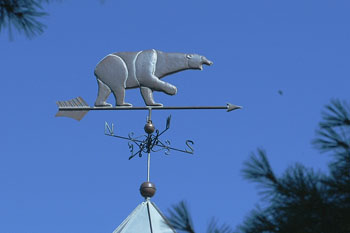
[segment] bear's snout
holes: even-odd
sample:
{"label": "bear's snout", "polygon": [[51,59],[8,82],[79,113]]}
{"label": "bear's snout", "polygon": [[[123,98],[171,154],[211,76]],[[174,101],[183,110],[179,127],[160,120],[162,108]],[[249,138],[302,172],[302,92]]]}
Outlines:
{"label": "bear's snout", "polygon": [[203,64],[209,65],[209,66],[213,64],[214,63],[206,58],[207,57],[202,56],[202,60]]}

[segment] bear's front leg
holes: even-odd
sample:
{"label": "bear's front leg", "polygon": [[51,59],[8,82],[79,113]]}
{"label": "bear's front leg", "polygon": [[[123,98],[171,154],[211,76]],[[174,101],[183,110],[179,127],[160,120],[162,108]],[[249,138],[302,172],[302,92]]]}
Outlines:
{"label": "bear's front leg", "polygon": [[149,77],[146,77],[148,76],[139,79],[139,82],[141,86],[150,88],[152,90],[157,91],[161,91],[169,95],[175,95],[177,92],[177,88],[173,85],[168,83],[161,80],[157,77],[153,75],[149,75]]}
{"label": "bear's front leg", "polygon": [[163,106],[163,104],[159,103],[155,103],[153,97],[153,92],[150,88],[141,86],[140,88],[141,94],[146,105],[149,106]]}
{"label": "bear's front leg", "polygon": [[169,83],[159,80],[161,82],[162,90],[160,90],[169,95],[175,95],[177,92],[177,88],[173,85]]}

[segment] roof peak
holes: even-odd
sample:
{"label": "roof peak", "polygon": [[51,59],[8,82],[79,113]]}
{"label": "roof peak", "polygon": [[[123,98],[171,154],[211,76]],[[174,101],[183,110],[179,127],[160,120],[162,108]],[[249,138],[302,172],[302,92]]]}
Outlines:
{"label": "roof peak", "polygon": [[112,233],[137,233],[141,232],[146,233],[176,233],[175,229],[171,226],[167,219],[153,202],[152,203],[148,197],[147,199],[136,207],[132,212]]}

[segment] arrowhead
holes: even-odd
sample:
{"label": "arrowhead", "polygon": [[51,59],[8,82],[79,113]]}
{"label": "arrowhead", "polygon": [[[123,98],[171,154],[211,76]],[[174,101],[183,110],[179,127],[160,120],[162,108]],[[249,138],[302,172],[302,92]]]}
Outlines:
{"label": "arrowhead", "polygon": [[237,109],[241,109],[243,107],[235,105],[228,103],[227,104],[227,112],[229,112]]}

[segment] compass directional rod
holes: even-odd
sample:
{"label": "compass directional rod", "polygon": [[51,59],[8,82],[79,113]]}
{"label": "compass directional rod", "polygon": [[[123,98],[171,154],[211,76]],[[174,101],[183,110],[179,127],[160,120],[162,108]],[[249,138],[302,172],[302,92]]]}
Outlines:
{"label": "compass directional rod", "polygon": [[[185,153],[192,154],[193,154],[193,151],[190,151],[179,149],[165,145],[162,143],[160,144],[156,144],[153,146],[160,147],[166,149],[172,150]],[[122,139],[127,140],[134,142],[140,143],[144,143],[146,142],[141,140],[135,139],[134,139],[127,137],[116,135],[106,134],[104,135],[115,137]],[[136,152],[135,154],[137,154]]]}

